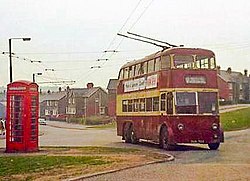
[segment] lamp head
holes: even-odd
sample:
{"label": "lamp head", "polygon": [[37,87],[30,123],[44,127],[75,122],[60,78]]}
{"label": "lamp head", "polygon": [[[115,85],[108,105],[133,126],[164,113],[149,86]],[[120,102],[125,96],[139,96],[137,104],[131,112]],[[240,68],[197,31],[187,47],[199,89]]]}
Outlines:
{"label": "lamp head", "polygon": [[24,42],[25,41],[30,41],[32,39],[30,38],[22,38]]}

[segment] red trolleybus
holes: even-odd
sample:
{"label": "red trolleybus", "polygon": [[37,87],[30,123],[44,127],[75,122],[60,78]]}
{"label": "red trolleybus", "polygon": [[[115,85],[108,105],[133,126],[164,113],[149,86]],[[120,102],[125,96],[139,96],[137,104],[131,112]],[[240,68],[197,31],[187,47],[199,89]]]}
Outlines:
{"label": "red trolleybus", "polygon": [[144,139],[159,143],[160,147],[167,149],[178,143],[196,143],[207,144],[210,149],[217,150],[221,142],[224,142],[224,135],[220,125],[218,106],[218,95],[217,72],[216,68],[215,55],[212,51],[204,49],[188,48],[180,48],[169,48],[146,57],[142,59],[133,61],[126,64],[120,69],[119,76],[119,81],[117,89],[117,135],[122,137],[127,143],[137,143],[140,139]]}

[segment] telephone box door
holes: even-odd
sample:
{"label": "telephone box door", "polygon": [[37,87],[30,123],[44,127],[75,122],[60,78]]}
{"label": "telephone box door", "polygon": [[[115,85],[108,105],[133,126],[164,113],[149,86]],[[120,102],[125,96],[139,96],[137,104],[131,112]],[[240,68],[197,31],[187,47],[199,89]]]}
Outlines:
{"label": "telephone box door", "polygon": [[9,128],[10,129],[7,135],[6,139],[8,139],[7,144],[7,148],[8,146],[8,140],[9,142],[10,143],[15,143],[11,145],[10,145],[10,149],[14,151],[15,150],[23,150],[25,149],[24,128],[24,95],[11,95],[9,99],[11,101],[7,102],[10,104],[9,107],[9,112],[8,117],[7,128]]}

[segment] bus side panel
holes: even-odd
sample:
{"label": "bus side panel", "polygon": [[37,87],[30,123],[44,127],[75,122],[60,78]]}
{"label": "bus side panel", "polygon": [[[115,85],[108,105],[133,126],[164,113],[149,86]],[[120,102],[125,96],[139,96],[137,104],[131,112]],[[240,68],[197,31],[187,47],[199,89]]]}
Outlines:
{"label": "bus side panel", "polygon": [[142,139],[157,141],[158,141],[159,137],[158,132],[160,122],[159,117],[160,116],[135,116],[131,117],[127,116],[117,116],[117,135],[119,136],[123,136],[124,127],[125,123],[132,123],[133,125],[134,130],[136,134],[137,138]]}

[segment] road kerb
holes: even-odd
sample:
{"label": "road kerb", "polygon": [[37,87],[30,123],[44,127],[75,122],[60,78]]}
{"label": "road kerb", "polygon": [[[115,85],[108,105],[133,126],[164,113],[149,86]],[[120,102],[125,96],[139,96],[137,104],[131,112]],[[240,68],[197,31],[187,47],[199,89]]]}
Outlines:
{"label": "road kerb", "polygon": [[92,174],[88,174],[81,176],[80,176],[73,178],[67,179],[64,181],[80,181],[85,179],[99,176],[122,171],[134,168],[142,167],[143,166],[155,164],[167,162],[172,161],[174,160],[174,156],[170,155],[171,154],[166,154],[168,158],[161,160],[148,162],[143,164],[136,165],[123,168],[119,169],[110,170],[101,172],[94,173]]}

